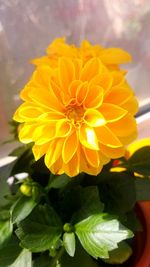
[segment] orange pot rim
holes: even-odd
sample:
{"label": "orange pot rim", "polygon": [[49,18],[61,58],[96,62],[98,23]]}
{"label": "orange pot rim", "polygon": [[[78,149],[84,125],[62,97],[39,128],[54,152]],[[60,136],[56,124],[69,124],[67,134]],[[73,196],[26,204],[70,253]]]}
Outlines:
{"label": "orange pot rim", "polygon": [[145,201],[143,202],[139,202],[138,205],[142,213],[144,226],[145,226],[145,233],[146,231],[145,238],[144,247],[142,253],[142,254],[138,261],[135,265],[135,267],[150,267],[150,201]]}

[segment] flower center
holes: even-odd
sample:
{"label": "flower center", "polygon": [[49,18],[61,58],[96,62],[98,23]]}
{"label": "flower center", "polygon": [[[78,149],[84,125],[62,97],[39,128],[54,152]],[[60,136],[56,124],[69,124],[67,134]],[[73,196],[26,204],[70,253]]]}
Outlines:
{"label": "flower center", "polygon": [[73,105],[69,105],[68,107],[67,105],[66,112],[67,113],[65,113],[68,119],[71,120],[74,125],[79,125],[82,121],[82,119],[84,114],[84,110],[82,106],[75,105],[71,106]]}

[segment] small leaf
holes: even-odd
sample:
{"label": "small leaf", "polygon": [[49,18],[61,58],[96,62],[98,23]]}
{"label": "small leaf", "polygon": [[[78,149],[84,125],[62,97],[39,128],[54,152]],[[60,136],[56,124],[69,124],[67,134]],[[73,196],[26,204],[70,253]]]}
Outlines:
{"label": "small leaf", "polygon": [[59,239],[62,233],[62,225],[58,216],[55,212],[50,206],[46,205],[39,205],[39,206],[35,208],[33,212],[23,221],[19,223],[18,228],[16,231],[17,236],[18,236],[21,241],[21,246],[28,249],[33,252],[41,252],[49,249],[56,246]]}
{"label": "small leaf", "polygon": [[13,223],[17,223],[23,220],[30,214],[37,204],[31,197],[21,196],[17,201],[12,207],[11,212],[12,221]]}
{"label": "small leaf", "polygon": [[120,224],[118,220],[111,216],[106,214],[98,214],[89,217],[86,219],[80,222],[75,225],[76,231],[76,233],[82,245],[87,252],[92,256],[97,259],[98,257],[103,258],[108,258],[109,256],[108,252],[116,248],[117,248],[119,242],[128,238],[130,238],[133,236],[132,232],[122,225]]}
{"label": "small leaf", "polygon": [[150,179],[148,178],[138,178],[136,179],[135,179],[136,195],[137,202],[138,201],[149,201],[150,199]]}
{"label": "small leaf", "polygon": [[147,147],[143,147],[135,152],[128,161],[129,166],[128,164],[129,169],[133,171],[134,172],[136,172],[146,176],[150,175],[150,146],[145,146]]}
{"label": "small leaf", "polygon": [[115,248],[117,249],[111,251],[110,253],[109,251],[109,259],[105,259],[104,261],[109,264],[116,264],[114,265],[122,264],[127,261],[132,254],[132,250],[130,246],[125,242],[124,241],[119,243],[118,248]]}
{"label": "small leaf", "polygon": [[104,208],[104,204],[100,201],[98,187],[96,186],[89,186],[87,187],[82,189],[81,196],[81,206],[80,210],[75,213],[73,217],[73,222],[81,221],[82,220],[96,213],[102,212]]}
{"label": "small leaf", "polygon": [[51,174],[49,183],[47,187],[48,191],[49,190],[52,188],[56,188],[56,189],[66,186],[71,180],[66,174],[58,175],[57,176],[52,174]]}
{"label": "small leaf", "polygon": [[11,237],[13,229],[12,222],[11,224],[10,220],[6,220],[8,221],[0,221],[0,248],[3,247],[10,237]]}
{"label": "small leaf", "polygon": [[63,238],[63,243],[66,250],[68,254],[72,257],[74,256],[75,252],[75,234],[73,233],[64,233]]}
{"label": "small leaf", "polygon": [[22,249],[19,245],[19,240],[14,236],[12,236],[10,240],[8,242],[6,246],[1,249],[0,250],[0,266],[2,267],[11,266],[15,261],[18,257],[22,250]]}

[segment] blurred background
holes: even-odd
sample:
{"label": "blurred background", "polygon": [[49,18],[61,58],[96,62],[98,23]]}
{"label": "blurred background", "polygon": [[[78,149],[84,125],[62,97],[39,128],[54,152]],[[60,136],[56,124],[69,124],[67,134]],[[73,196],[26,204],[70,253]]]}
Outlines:
{"label": "blurred background", "polygon": [[[150,118],[147,112],[150,111],[150,16],[150,0],[68,0],[4,0],[0,0],[0,143],[10,138],[8,121],[10,121],[14,111],[20,102],[18,94],[28,80],[34,68],[29,62],[33,58],[38,57],[44,54],[46,48],[53,39],[57,37],[66,36],[67,42],[78,44],[84,39],[88,39],[93,44],[97,43],[107,47],[119,47],[123,48],[133,55],[133,63],[123,67],[129,70],[128,79],[134,90],[140,102],[140,113],[143,119],[138,119],[140,136],[150,136]],[[5,156],[11,148],[12,144],[7,144],[0,147],[0,157]]]}

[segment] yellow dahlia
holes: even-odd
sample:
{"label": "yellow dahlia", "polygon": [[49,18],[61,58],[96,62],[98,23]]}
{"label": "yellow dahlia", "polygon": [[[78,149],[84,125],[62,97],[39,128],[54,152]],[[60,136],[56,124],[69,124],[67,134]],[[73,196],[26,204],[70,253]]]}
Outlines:
{"label": "yellow dahlia", "polygon": [[135,138],[137,129],[134,114],[137,112],[138,104],[133,92],[125,79],[125,77],[121,72],[109,70],[103,65],[99,59],[95,57],[84,63],[83,59],[71,59],[67,57],[60,57],[58,60],[58,68],[53,68],[48,65],[39,65],[33,74],[30,80],[23,90],[20,95],[24,102],[17,110],[14,115],[14,119],[22,124],[19,133],[20,140],[24,143],[34,142],[33,151],[36,160],[45,155],[45,163],[52,173],[57,174],[65,173],[70,176],[75,176],[81,172],[96,175],[100,172],[104,164],[108,163],[110,159],[123,156],[125,151],[125,145],[129,143]]}
{"label": "yellow dahlia", "polygon": [[83,63],[85,63],[90,59],[97,57],[100,59],[103,64],[107,66],[107,68],[114,70],[119,70],[119,69],[118,65],[121,64],[126,63],[131,61],[131,57],[127,52],[122,49],[118,48],[105,48],[99,45],[92,45],[86,40],[85,40],[81,43],[80,47],[77,47],[73,45],[70,45],[65,42],[65,38],[57,38],[49,45],[46,51],[48,55],[32,60],[32,63],[38,66],[39,65],[43,64],[45,65],[49,65],[53,67],[57,67],[59,57],[63,57],[62,56],[74,59],[74,58],[78,58],[83,60]]}

